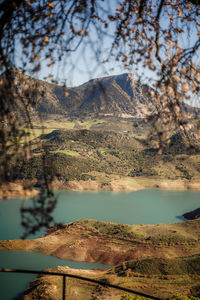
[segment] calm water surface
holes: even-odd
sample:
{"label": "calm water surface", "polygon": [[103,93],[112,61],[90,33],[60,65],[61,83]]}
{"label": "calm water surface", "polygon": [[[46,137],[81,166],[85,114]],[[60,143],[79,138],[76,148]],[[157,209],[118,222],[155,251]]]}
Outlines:
{"label": "calm water surface", "polygon": [[[102,264],[95,263],[75,262],[66,260],[62,260],[58,258],[51,256],[44,255],[36,253],[26,252],[21,251],[17,252],[0,251],[0,266],[3,268],[11,268],[33,270],[41,270],[47,268],[53,268],[59,266],[67,266],[72,268],[83,269],[105,268],[109,267]],[[17,299],[22,293],[27,287],[29,282],[36,278],[36,275],[9,273],[0,273],[0,300],[6,300]]]}
{"label": "calm water surface", "polygon": [[[66,223],[85,218],[129,224],[150,224],[179,222],[181,214],[200,207],[200,191],[170,191],[148,190],[142,190],[135,192],[83,192],[57,191],[56,193],[58,200],[57,206],[53,213],[55,222]],[[18,268],[41,269],[64,265],[75,268],[102,268],[104,265],[64,261],[54,257],[34,253],[18,252],[8,252],[0,251],[0,267]],[[22,199],[9,199],[0,201],[0,239],[19,239],[23,233],[23,229],[20,224],[20,208],[22,204],[28,205],[32,204],[31,199],[26,200]],[[0,287],[1,295],[0,299],[5,300],[11,300],[22,292],[30,280],[36,277],[30,275],[0,274]],[[46,232],[42,230],[30,238],[38,237]]]}
{"label": "calm water surface", "polygon": [[[54,218],[56,222],[66,223],[85,218],[98,219],[96,220],[115,222],[129,224],[147,224],[168,223],[181,221],[180,220],[179,216],[200,206],[200,191],[171,191],[149,190],[142,190],[135,192],[83,192],[57,191],[58,201],[57,206],[53,213]],[[22,236],[23,230],[20,224],[20,208],[24,200],[27,205],[31,204],[31,200],[15,199],[11,199],[0,201],[0,239],[17,239]],[[31,237],[38,237],[45,232],[44,230]]]}

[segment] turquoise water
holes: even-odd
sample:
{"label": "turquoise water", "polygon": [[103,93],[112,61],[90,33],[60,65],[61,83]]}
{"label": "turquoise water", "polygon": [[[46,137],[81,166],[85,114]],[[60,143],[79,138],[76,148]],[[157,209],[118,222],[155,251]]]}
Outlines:
{"label": "turquoise water", "polygon": [[[57,266],[67,266],[73,268],[89,269],[102,268],[108,267],[101,264],[95,263],[75,262],[66,260],[62,260],[58,258],[51,256],[44,255],[36,253],[26,252],[17,252],[0,251],[0,268],[11,268],[33,270],[41,270],[47,268],[53,268]],[[0,273],[0,300],[10,300],[18,296],[25,290],[28,285],[28,283],[36,277],[35,275],[10,273]]]}
{"label": "turquoise water", "polygon": [[[200,207],[200,191],[171,191],[149,190],[143,190],[135,192],[83,192],[57,191],[58,202],[53,214],[55,222],[66,223],[85,218],[129,224],[152,224],[178,222],[181,220],[180,216],[186,212]],[[75,268],[89,269],[92,268],[103,268],[103,265],[66,261],[53,257],[34,253],[20,252],[8,252],[0,251],[0,267],[36,269],[41,269],[64,265]],[[32,200],[14,199],[0,201],[0,239],[19,239],[23,233],[23,229],[20,224],[20,208],[22,204],[30,205]],[[0,273],[0,300],[11,300],[22,292],[30,281],[34,279],[35,275],[13,274],[4,274]],[[45,233],[44,229],[30,238],[38,237]]]}
{"label": "turquoise water", "polygon": [[[83,192],[57,191],[58,201],[57,206],[53,213],[54,218],[56,222],[66,223],[85,218],[98,219],[96,220],[115,222],[129,224],[147,224],[168,223],[181,221],[180,220],[179,216],[189,211],[200,207],[200,191],[171,191],[149,190],[143,190],[135,192]],[[21,237],[23,233],[23,229],[20,224],[20,208],[24,200],[27,205],[31,204],[31,200],[15,199],[6,200],[0,201],[0,239],[17,239]],[[42,230],[31,238],[40,236],[46,232]]]}

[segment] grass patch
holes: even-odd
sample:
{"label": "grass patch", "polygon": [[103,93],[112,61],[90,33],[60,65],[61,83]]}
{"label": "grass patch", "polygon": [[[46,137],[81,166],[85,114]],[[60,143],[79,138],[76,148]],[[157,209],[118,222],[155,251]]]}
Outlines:
{"label": "grass patch", "polygon": [[[60,121],[54,120],[47,120],[42,122],[42,126],[46,128],[47,129],[74,129],[75,123],[74,121],[70,121],[67,119],[61,119]],[[33,125],[37,126],[36,124]]]}
{"label": "grass patch", "polygon": [[93,126],[100,125],[106,122],[102,120],[97,120],[99,119],[95,120],[95,119],[93,120],[85,120],[77,121],[78,125],[83,129],[87,129],[88,130],[92,129]]}
{"label": "grass patch", "polygon": [[22,129],[26,132],[26,136],[25,136],[21,139],[21,143],[27,143],[33,140],[38,138],[39,137],[44,134],[47,134],[52,132],[52,129],[48,129],[44,128],[41,129],[35,128],[33,130],[31,129],[26,128]]}
{"label": "grass patch", "polygon": [[106,154],[106,152],[107,152],[105,148],[98,148],[98,151],[102,154]]}
{"label": "grass patch", "polygon": [[61,153],[73,156],[79,156],[79,153],[73,150],[63,149],[65,150],[60,150],[52,151],[52,153]]}

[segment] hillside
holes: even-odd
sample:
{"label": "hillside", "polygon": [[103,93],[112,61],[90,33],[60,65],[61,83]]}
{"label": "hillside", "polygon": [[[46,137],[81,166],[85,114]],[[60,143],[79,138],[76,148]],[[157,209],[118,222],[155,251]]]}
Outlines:
{"label": "hillside", "polygon": [[[131,225],[102,222],[94,220],[82,220],[67,224],[54,226],[49,229],[46,235],[38,239],[26,240],[18,240],[0,241],[0,249],[14,251],[18,250],[33,251],[46,254],[54,255],[60,258],[91,262],[100,262],[106,264],[115,265],[107,270],[74,270],[67,267],[58,267],[52,271],[71,273],[106,281],[112,284],[116,284],[165,299],[169,299],[178,294],[184,296],[200,297],[200,259],[199,255],[200,231],[200,219],[195,220],[171,224],[145,225]],[[93,284],[81,282],[75,280],[67,279],[66,290],[66,294],[72,300],[104,299],[109,300],[129,299],[121,292],[97,286]],[[42,276],[33,281],[25,293],[24,300],[34,299],[38,299],[39,295],[43,299],[61,299],[61,281],[57,277],[47,276]]]}
{"label": "hillside", "polygon": [[[167,144],[163,144],[162,154],[158,154],[159,144],[158,136],[151,135],[151,123],[146,122],[146,117],[155,114],[155,106],[149,95],[150,88],[137,82],[132,74],[125,74],[94,79],[78,87],[68,88],[37,80],[16,71],[13,78],[15,86],[23,91],[27,82],[32,84],[37,89],[36,105],[33,109],[33,130],[24,129],[26,134],[21,141],[22,144],[29,144],[29,159],[15,161],[14,157],[10,160],[11,166],[10,180],[12,184],[22,184],[26,188],[30,182],[38,186],[43,179],[43,167],[45,162],[46,174],[54,178],[52,185],[52,189],[133,191],[145,188],[173,189],[180,190],[188,189],[200,191],[200,158],[199,135],[189,129],[190,138],[181,130],[173,130]],[[167,299],[177,294],[198,297],[200,288],[199,258],[200,240],[200,218],[194,220],[175,224],[141,225],[131,225],[101,222],[94,220],[82,220],[49,228],[47,234],[39,239],[27,240],[0,241],[0,250],[18,250],[33,251],[56,256],[60,258],[72,260],[104,263],[115,267],[105,271],[85,271],[59,267],[55,270],[81,274],[128,287]],[[99,299],[129,300],[134,298],[99,287],[70,282],[70,299],[77,300]],[[61,285],[59,280],[46,277],[41,277],[32,282],[23,299],[59,299]],[[196,129],[200,128],[200,121],[194,118],[194,113],[200,111],[182,103],[182,110],[194,125]],[[37,112],[42,115],[43,121],[38,123]]]}
{"label": "hillside", "polygon": [[[57,177],[60,182],[64,182],[69,186],[70,181],[82,181],[86,183],[89,181],[97,184],[97,189],[114,189],[116,185],[130,186],[135,179],[140,180],[148,179],[149,187],[154,179],[154,185],[160,181],[174,180],[199,181],[200,160],[200,156],[199,152],[191,152],[185,139],[179,135],[172,136],[171,140],[164,150],[162,155],[157,155],[156,140],[147,143],[143,137],[129,132],[124,132],[106,131],[101,129],[95,130],[80,129],[70,130],[56,129],[31,140],[32,154],[28,161],[13,162],[11,178],[9,179],[12,181],[24,179],[40,181],[42,177],[42,159],[40,142],[47,151],[46,158],[51,174]],[[173,142],[179,138],[179,144]],[[134,184],[132,188],[134,191]]]}
{"label": "hillside", "polygon": [[32,78],[15,70],[13,73],[13,77],[14,83],[18,90],[23,90],[27,83],[34,85],[38,93],[37,110],[47,118],[46,114],[61,114],[72,118],[76,118],[90,116],[107,116],[130,117],[140,118],[150,114],[155,109],[152,104],[148,95],[149,89],[147,86],[139,84],[134,78],[133,74],[124,74],[116,76],[111,76],[92,80],[80,86],[72,88],[68,88],[38,80]]}
{"label": "hillside", "polygon": [[[59,267],[48,270],[54,272],[65,273],[87,277],[112,284],[116,284],[128,288],[164,299],[197,300],[200,296],[200,277],[199,270],[200,266],[199,255],[195,255],[190,257],[177,258],[173,259],[147,259],[128,262],[107,270],[77,270],[66,267]],[[74,279],[67,279],[66,296],[70,298],[70,300],[86,300],[90,299],[101,300],[136,300],[134,299],[143,300],[150,298],[138,297],[113,289]],[[44,275],[31,282],[25,293],[23,300],[27,300],[36,299],[39,295],[46,299],[56,300],[61,299],[62,292],[61,287],[62,287],[61,280],[57,277]],[[150,267],[153,272],[148,272]]]}
{"label": "hillside", "polygon": [[[63,87],[58,85],[35,79],[21,73],[17,70],[13,70],[13,82],[15,87],[26,97],[30,96],[29,90],[27,87],[35,88],[34,97],[37,93],[36,105],[34,109],[42,114],[43,118],[48,118],[51,114],[63,115],[71,119],[75,119],[89,117],[110,117],[144,119],[156,112],[156,106],[153,102],[150,96],[150,92],[152,88],[139,82],[135,79],[133,74],[127,73],[119,75],[105,77],[101,78],[93,79],[80,86],[72,88]],[[183,103],[181,106],[183,111],[192,114],[200,111],[196,108],[193,108]]]}
{"label": "hillside", "polygon": [[131,225],[97,221],[95,220],[82,220],[63,225],[57,225],[50,227],[46,235],[38,239],[24,240],[18,240],[0,241],[0,250],[9,250],[14,251],[18,250],[38,252],[44,254],[53,255],[62,259],[91,262],[97,262],[109,265],[117,265],[130,260],[153,258],[173,258],[199,254],[200,244],[200,219],[188,221],[170,224],[146,225]]}

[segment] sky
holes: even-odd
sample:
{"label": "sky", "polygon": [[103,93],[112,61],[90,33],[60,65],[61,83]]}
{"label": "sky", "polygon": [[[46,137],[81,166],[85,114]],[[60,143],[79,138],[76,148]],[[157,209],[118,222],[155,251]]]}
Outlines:
{"label": "sky", "polygon": [[[103,77],[110,75],[115,75],[129,72],[135,74],[136,76],[135,67],[131,65],[129,71],[124,67],[123,63],[117,62],[115,58],[108,55],[112,45],[114,30],[113,22],[109,22],[108,28],[104,30],[103,35],[101,31],[103,28],[95,28],[95,26],[91,26],[87,36],[75,52],[68,53],[65,57],[63,54],[62,60],[49,68],[46,65],[48,60],[42,60],[40,71],[36,74],[30,72],[31,66],[27,71],[28,74],[34,77],[47,80],[46,78],[48,74],[52,74],[54,79],[57,80],[60,85],[64,84],[69,87],[79,86],[93,78]],[[109,13],[113,13],[118,4],[119,0],[114,0],[112,1],[104,1],[102,5],[103,9],[109,11]],[[145,83],[149,84],[148,79],[156,78],[154,73],[147,69],[142,69],[142,66],[137,73],[144,72],[147,79]],[[20,66],[22,49],[17,44],[17,50],[19,59],[16,59],[17,65]],[[185,39],[179,43],[187,44],[189,40]],[[161,25],[166,26],[166,21],[164,17]],[[193,30],[191,33],[191,39],[196,36]],[[109,56],[108,62],[104,63],[102,62]],[[100,34],[101,38],[98,38]]]}
{"label": "sky", "polygon": [[[26,72],[30,75],[39,79],[43,79],[52,73],[54,79],[58,81],[61,86],[64,82],[69,87],[78,86],[94,78],[123,73],[128,71],[114,59],[110,57],[109,62],[103,64],[103,60],[107,59],[107,54],[111,48],[111,44],[114,28],[111,22],[107,30],[100,26],[97,28],[91,24],[88,32],[88,36],[84,38],[77,50],[62,56],[62,59],[59,63],[55,56],[56,64],[50,67],[47,67],[47,60],[43,59],[41,61],[41,70],[37,73],[31,73],[32,65],[28,64]],[[100,1],[98,2],[102,9],[98,12],[105,14],[113,13],[120,0],[113,0],[111,1]],[[16,53],[15,62],[18,67],[22,67],[23,58],[23,49],[18,41],[16,44]],[[42,52],[38,54],[42,57]],[[67,37],[67,30],[66,35]]]}

